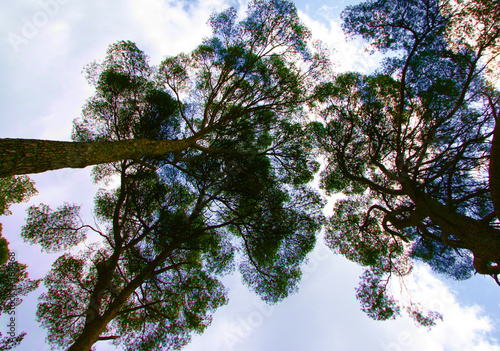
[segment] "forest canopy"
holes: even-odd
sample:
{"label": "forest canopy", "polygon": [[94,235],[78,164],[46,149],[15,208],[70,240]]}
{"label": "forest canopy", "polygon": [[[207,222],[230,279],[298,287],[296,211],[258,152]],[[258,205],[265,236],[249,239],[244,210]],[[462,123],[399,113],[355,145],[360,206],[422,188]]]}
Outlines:
{"label": "forest canopy", "polygon": [[[298,290],[304,264],[322,232],[328,248],[365,268],[355,292],[363,311],[374,320],[393,319],[405,310],[418,324],[431,328],[442,316],[413,301],[399,301],[391,295],[391,282],[409,277],[416,264],[425,263],[436,273],[455,280],[467,280],[475,274],[484,274],[500,285],[500,135],[497,125],[500,95],[495,86],[498,74],[499,10],[486,1],[390,0],[367,1],[344,9],[341,18],[345,35],[363,40],[371,50],[385,55],[381,65],[369,74],[354,71],[334,73],[323,43],[315,42],[292,3],[285,0],[252,0],[243,16],[234,7],[209,17],[212,34],[191,51],[166,57],[156,66],[134,42],[123,40],[110,44],[105,57],[86,66],[85,73],[93,92],[73,124],[72,141],[0,138],[0,214],[9,215],[9,205],[25,201],[37,193],[27,174],[92,166],[92,180],[100,186],[93,205],[94,223],[80,215],[91,207],[72,203],[71,197],[59,205],[31,204],[19,236],[44,252],[60,254],[43,280],[29,280],[26,266],[12,259],[8,241],[0,235],[1,293],[0,312],[4,314],[21,303],[21,298],[43,284],[36,317],[48,333],[47,341],[52,347],[87,351],[103,340],[128,350],[179,349],[208,327],[216,310],[227,303],[227,290],[221,278],[238,270],[246,286],[268,303],[278,303]],[[331,215],[325,219],[323,192],[338,197]],[[22,342],[25,332],[13,338],[0,338],[0,349],[8,350]],[[315,176],[320,179],[318,190],[311,186]]]}

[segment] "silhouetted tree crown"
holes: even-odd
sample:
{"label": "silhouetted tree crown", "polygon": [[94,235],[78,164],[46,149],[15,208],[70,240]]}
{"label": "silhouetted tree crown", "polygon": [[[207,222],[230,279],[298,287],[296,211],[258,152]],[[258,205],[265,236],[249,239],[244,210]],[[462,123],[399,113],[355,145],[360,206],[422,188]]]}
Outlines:
{"label": "silhouetted tree crown", "polygon": [[[389,319],[400,312],[400,305],[386,292],[390,277],[410,274],[413,260],[423,260],[436,271],[457,279],[467,279],[475,272],[496,276],[500,271],[500,234],[497,215],[490,194],[488,163],[500,96],[484,79],[484,48],[462,47],[454,51],[445,34],[455,15],[445,12],[442,1],[413,0],[409,1],[369,1],[346,9],[342,14],[344,30],[348,35],[361,35],[373,49],[388,53],[380,69],[370,76],[352,72],[338,75],[317,89],[322,121],[313,123],[311,127],[317,137],[318,146],[329,162],[322,174],[321,186],[330,193],[341,192],[346,196],[335,205],[335,213],[328,223],[327,242],[331,249],[368,268],[357,291],[364,310],[375,319]],[[436,314],[425,317],[416,305],[409,306],[411,315],[420,323],[431,325]],[[491,29],[498,38],[497,27]]]}
{"label": "silhouetted tree crown", "polygon": [[[112,44],[103,62],[95,62],[87,67],[88,78],[97,91],[85,106],[82,116],[75,120],[73,138],[84,143],[113,143],[124,140],[141,141],[187,141],[189,146],[169,153],[140,155],[96,166],[93,171],[94,180],[105,185],[95,199],[96,224],[84,223],[79,216],[79,206],[65,204],[54,210],[43,204],[31,207],[22,234],[23,238],[49,252],[66,251],[56,261],[44,281],[47,291],[41,295],[37,316],[48,332],[48,343],[71,350],[88,350],[99,340],[110,340],[130,350],[179,349],[189,341],[192,333],[202,332],[210,322],[212,313],[226,302],[226,290],[219,278],[238,267],[244,283],[268,302],[275,303],[296,291],[301,274],[300,266],[313,248],[321,220],[321,199],[308,185],[318,168],[306,137],[303,104],[308,101],[319,70],[326,61],[310,50],[308,30],[299,22],[294,5],[285,1],[256,1],[249,5],[246,18],[240,21],[234,8],[212,16],[210,22],[215,33],[191,53],[166,58],[158,67],[151,67],[145,54],[129,41]],[[103,240],[76,254],[67,251],[92,236],[100,236]]]}

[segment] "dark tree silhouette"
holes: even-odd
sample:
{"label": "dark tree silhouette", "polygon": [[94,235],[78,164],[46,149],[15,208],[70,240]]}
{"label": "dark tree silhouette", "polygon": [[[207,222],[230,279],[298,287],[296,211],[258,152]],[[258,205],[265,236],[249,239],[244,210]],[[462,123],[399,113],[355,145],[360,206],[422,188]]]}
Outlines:
{"label": "dark tree silhouette", "polygon": [[[392,275],[403,276],[410,272],[412,259],[421,259],[437,271],[457,279],[468,279],[474,271],[496,277],[500,272],[500,234],[497,215],[490,194],[488,164],[500,96],[484,79],[483,44],[472,50],[466,47],[453,51],[446,39],[445,33],[452,17],[443,10],[441,1],[425,0],[405,1],[370,1],[346,9],[343,14],[344,30],[351,35],[360,35],[376,49],[389,54],[378,72],[369,76],[353,73],[340,74],[317,90],[323,121],[310,126],[316,133],[319,147],[328,160],[328,166],[322,174],[322,187],[331,193],[340,191],[347,196],[338,203],[328,227],[327,241],[332,249],[369,268],[363,277],[358,293],[366,312],[376,319],[387,319],[399,313],[399,307],[386,291],[388,280]],[[432,322],[413,309],[417,321],[427,324]]]}
{"label": "dark tree silhouette", "polygon": [[80,142],[96,143],[126,140],[195,140],[193,146],[168,155],[145,155],[94,167],[95,181],[119,185],[106,187],[96,196],[95,211],[99,224],[91,225],[80,220],[78,206],[66,204],[55,210],[43,205],[31,207],[21,236],[48,251],[64,251],[86,240],[86,232],[93,231],[103,238],[102,242],[77,254],[66,253],[57,259],[44,281],[48,291],[42,295],[37,314],[43,326],[48,329],[48,341],[52,346],[88,351],[98,340],[110,340],[131,350],[177,349],[186,344],[193,332],[201,332],[210,322],[213,311],[226,302],[226,291],[219,278],[238,266],[245,283],[267,302],[275,303],[296,290],[301,275],[300,266],[313,247],[321,221],[321,199],[307,185],[317,168],[302,122],[302,107],[312,75],[322,62],[306,48],[307,30],[300,24],[293,4],[281,1],[256,2],[250,5],[246,19],[238,22],[233,8],[211,18],[215,34],[193,52],[165,59],[157,71],[149,68],[145,55],[128,41],[112,45],[104,62],[89,65],[89,79],[96,87],[96,94],[85,107],[82,117],[75,121],[74,138]]}
{"label": "dark tree silhouette", "polygon": [[[18,318],[16,314],[16,307],[20,305],[22,301],[22,297],[35,290],[40,285],[40,280],[32,280],[28,278],[27,266],[18,262],[15,253],[9,250],[9,243],[2,235],[2,225],[0,222],[0,315],[5,314],[8,328],[7,335],[3,336],[0,332],[0,350],[9,350],[19,345],[26,335],[26,331],[16,334],[16,326]],[[5,215],[10,215],[9,207],[13,204],[25,201],[30,197],[36,193],[33,182],[27,176],[18,176],[0,179],[0,216]]]}

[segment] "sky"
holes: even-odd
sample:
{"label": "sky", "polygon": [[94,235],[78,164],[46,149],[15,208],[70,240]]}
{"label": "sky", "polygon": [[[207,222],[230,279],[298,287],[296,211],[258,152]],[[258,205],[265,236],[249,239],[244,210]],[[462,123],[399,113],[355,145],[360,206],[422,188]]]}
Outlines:
{"label": "sky", "polygon": [[[201,335],[194,336],[186,351],[216,350],[229,351],[331,351],[369,350],[410,351],[500,350],[500,311],[498,286],[488,277],[476,276],[466,282],[453,282],[433,275],[427,267],[418,265],[407,283],[412,299],[442,313],[445,319],[431,330],[417,327],[407,316],[385,322],[372,321],[360,310],[354,292],[363,269],[341,257],[335,256],[320,242],[309,258],[298,293],[273,306],[265,305],[242,285],[237,274],[223,279],[229,289],[229,303],[214,314],[212,325]],[[193,50],[211,32],[206,23],[211,13],[233,6],[244,6],[244,0],[208,0],[188,1],[146,0],[99,1],[91,0],[17,0],[0,4],[0,137],[70,140],[72,120],[80,115],[81,108],[92,92],[82,72],[84,66],[95,60],[103,59],[108,45],[118,40],[131,40],[150,57],[151,64],[158,64],[163,57]],[[19,236],[26,214],[25,209],[32,204],[45,203],[55,208],[65,202],[81,204],[83,217],[91,220],[93,197],[98,187],[90,179],[90,168],[60,170],[33,175],[39,193],[26,204],[12,205],[12,216],[0,218],[4,228],[3,233],[19,261],[27,264],[31,279],[43,278],[57,255],[40,254],[40,248],[23,243]],[[367,55],[360,40],[346,42],[339,25],[339,13],[347,5],[358,1],[339,1],[302,0],[296,3],[302,20],[312,31],[315,38],[320,39],[330,46],[337,71],[357,70],[366,73],[373,71],[380,59],[377,55]],[[16,312],[16,330],[29,333],[18,350],[39,351],[51,349],[45,343],[45,330],[36,322],[35,309],[42,288],[27,297]],[[97,351],[117,350],[104,342],[98,342]],[[0,331],[5,332],[7,323],[3,317],[0,321]],[[402,298],[410,299],[406,292]]]}

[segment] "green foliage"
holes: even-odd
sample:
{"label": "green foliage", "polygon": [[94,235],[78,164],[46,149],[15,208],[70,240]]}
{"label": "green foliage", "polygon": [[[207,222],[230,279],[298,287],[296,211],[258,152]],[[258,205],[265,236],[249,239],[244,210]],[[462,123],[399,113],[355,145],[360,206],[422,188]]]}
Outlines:
{"label": "green foliage", "polygon": [[[326,238],[327,245],[335,251],[364,266],[377,266],[381,268],[385,266],[390,266],[386,260],[389,254],[401,254],[403,246],[401,242],[384,232],[382,227],[379,223],[382,219],[380,213],[370,216],[366,216],[369,206],[369,199],[361,197],[349,197],[345,199],[338,200],[334,208],[335,214],[330,220],[329,227],[329,232]],[[394,269],[402,269],[402,267],[394,267]]]}
{"label": "green foliage", "polygon": [[75,123],[73,139],[83,141],[118,140],[145,138],[152,140],[188,140],[190,146],[165,157],[144,157],[96,167],[93,172],[96,182],[105,182],[95,199],[95,215],[100,224],[92,227],[79,222],[77,208],[68,205],[54,212],[43,205],[31,209],[24,235],[33,243],[40,243],[47,250],[66,249],[83,239],[83,229],[88,227],[104,238],[100,245],[77,255],[66,254],[57,260],[45,280],[47,292],[42,295],[37,315],[48,334],[48,343],[60,347],[96,342],[100,335],[129,350],[178,349],[188,343],[192,334],[202,332],[210,322],[212,313],[226,302],[227,293],[220,279],[238,266],[246,284],[268,302],[275,303],[296,290],[301,274],[300,266],[314,246],[316,233],[320,226],[322,201],[307,184],[319,167],[311,153],[313,142],[302,123],[305,115],[303,104],[311,99],[315,77],[323,64],[320,55],[309,50],[309,32],[300,22],[294,7],[290,2],[273,0],[251,2],[246,19],[238,20],[234,8],[211,17],[214,36],[206,39],[194,52],[166,58],[158,68],[149,66],[147,58],[132,42],[119,42],[110,46],[106,60],[88,66],[88,79],[97,90]]}
{"label": "green foliage", "polygon": [[[130,164],[130,173],[125,177],[121,187],[107,193],[101,192],[96,203],[96,211],[108,231],[101,234],[107,239],[104,249],[92,249],[77,256],[66,254],[57,260],[45,280],[47,291],[41,297],[37,314],[43,326],[49,330],[48,342],[63,348],[75,341],[87,326],[111,310],[116,316],[101,333],[116,333],[122,336],[117,342],[132,350],[149,350],[153,348],[178,348],[189,341],[191,332],[202,332],[210,320],[210,314],[218,307],[226,302],[225,289],[216,277],[231,270],[233,249],[221,231],[209,228],[199,216],[189,225],[185,214],[178,214],[183,209],[189,209],[195,199],[187,189],[173,179],[166,183],[153,172],[138,168],[133,171]],[[154,264],[154,274],[145,275],[141,280],[140,287],[117,308],[112,305],[115,298],[126,291],[131,282],[141,276],[165,251],[169,255]],[[96,311],[92,311],[92,295],[107,275],[109,278],[102,291],[97,290],[101,307]],[[119,254],[120,260],[117,267],[99,270],[102,262],[112,262],[112,256]],[[122,192],[126,192],[126,200],[122,201]],[[89,313],[96,315],[89,319]]]}
{"label": "green foliage", "polygon": [[[127,349],[134,350],[150,350],[160,346],[167,349],[177,349],[189,342],[191,332],[202,333],[211,321],[210,315],[220,306],[226,303],[226,292],[220,282],[204,272],[195,268],[185,270],[173,275],[166,275],[149,283],[144,285],[144,290],[148,289],[148,297],[151,302],[157,296],[157,301],[162,301],[146,309],[141,309],[121,314],[113,321],[113,325],[119,330],[125,330],[129,331],[120,342],[126,345]],[[169,280],[168,286],[164,284],[155,286],[163,280]],[[147,324],[146,332],[144,332],[145,320]],[[159,287],[166,288],[160,291]]]}
{"label": "green foliage", "polygon": [[[5,238],[1,237],[0,238],[0,265],[3,265],[7,263],[8,259],[9,250],[8,247],[9,243]],[[2,231],[2,225],[0,222],[0,235]]]}
{"label": "green foliage", "polygon": [[13,176],[15,177],[0,178],[0,215],[10,215],[11,213],[8,208],[14,203],[18,203],[27,201],[30,197],[37,194],[37,191],[34,186],[36,184],[26,176]]}
{"label": "green foliage", "polygon": [[21,235],[25,241],[35,244],[41,245],[42,249],[48,252],[56,252],[65,250],[82,242],[86,239],[86,229],[81,220],[78,216],[80,207],[76,205],[64,204],[54,211],[47,205],[41,204],[38,206],[32,205],[27,211],[28,215],[26,225],[22,227]]}
{"label": "green foliage", "polygon": [[376,320],[381,320],[394,319],[400,312],[400,308],[392,297],[388,296],[386,287],[388,280],[383,280],[383,272],[375,269],[367,269],[361,277],[361,281],[360,286],[356,289],[358,301],[360,299],[362,310],[370,317]]}
{"label": "green foliage", "polygon": [[442,243],[434,241],[428,238],[420,236],[416,238],[414,243],[412,246],[412,258],[420,260],[429,264],[434,271],[456,280],[465,280],[471,278],[473,272],[470,268],[473,264],[473,256],[464,250],[460,250],[460,256],[456,253],[455,249]]}
{"label": "green foliage", "polygon": [[71,327],[68,327],[68,323],[60,323],[61,319],[77,318],[81,311],[85,311],[85,306],[90,296],[90,290],[94,284],[93,281],[96,277],[96,273],[94,269],[85,265],[85,257],[73,257],[69,254],[65,254],[57,259],[52,266],[52,270],[48,273],[44,279],[44,284],[47,290],[39,298],[40,302],[37,311],[37,317],[43,327],[48,329],[48,334],[47,341],[52,345],[62,346],[67,345],[72,342],[83,328],[82,323],[72,323]]}
{"label": "green foliage", "polygon": [[443,320],[443,316],[438,312],[432,311],[426,313],[422,311],[419,307],[414,304],[407,308],[409,314],[411,318],[413,318],[416,324],[419,325],[430,328],[436,325],[436,320]]}
{"label": "green foliage", "polygon": [[[39,286],[40,280],[30,280],[26,271],[26,265],[21,264],[15,260],[15,254],[9,250],[9,242],[2,235],[2,225],[0,222],[0,315],[3,313],[9,316],[13,314],[15,309],[22,301],[21,296],[24,296],[33,291]],[[11,215],[9,208],[13,204],[27,201],[32,196],[37,194],[33,181],[26,176],[15,176],[0,179],[0,215]],[[0,350],[10,350],[18,346],[25,337],[26,332],[22,332],[14,336],[9,333],[9,336],[2,337],[2,333],[0,333]]]}
{"label": "green foliage", "polygon": [[498,29],[500,26],[500,11],[497,5],[494,1],[482,0],[456,0],[442,3],[441,13],[449,19],[446,29],[446,39],[452,49],[456,52],[462,50],[476,51],[480,50],[484,52],[484,58],[483,62],[487,70],[486,76],[493,86],[498,83],[498,79],[500,44],[500,32]]}
{"label": "green foliage", "polygon": [[[0,316],[3,312],[9,319],[15,312],[15,308],[21,304],[22,300],[21,296],[24,296],[38,288],[41,280],[30,280],[26,270],[27,266],[16,261],[15,256],[11,251],[8,255],[8,262],[0,264]],[[22,332],[17,335],[8,334],[10,335],[2,337],[2,333],[0,333],[0,350],[9,350],[18,346],[26,335],[26,332]]]}
{"label": "green foliage", "polygon": [[[337,203],[334,215],[327,225],[326,242],[333,250],[368,268],[357,291],[364,311],[375,319],[393,318],[401,309],[391,297],[387,289],[389,278],[394,276],[403,277],[411,271],[412,259],[423,260],[437,272],[459,279],[469,278],[474,270],[472,258],[485,257],[494,268],[500,258],[491,247],[500,247],[498,230],[493,223],[497,220],[489,194],[486,169],[495,115],[498,110],[498,94],[486,84],[482,75],[482,51],[460,50],[452,51],[445,37],[446,29],[453,19],[450,13],[444,14],[440,1],[395,1],[379,0],[348,7],[343,13],[343,29],[351,36],[360,35],[376,50],[390,53],[379,70],[370,76],[354,73],[343,73],[316,88],[317,107],[322,121],[311,124],[309,128],[316,136],[317,147],[329,160],[321,175],[321,187],[331,194],[341,192],[347,197]],[[410,306],[407,312],[420,324],[430,327],[439,316],[432,313],[428,315]]]}
{"label": "green foliage", "polygon": [[0,313],[3,313],[14,308],[19,305],[23,300],[19,297],[25,295],[37,288],[39,284],[39,280],[34,281],[28,279],[28,274],[26,271],[26,265],[21,264],[15,260],[10,253],[8,263],[0,266]]}
{"label": "green foliage", "polygon": [[170,139],[175,135],[178,128],[178,123],[176,119],[177,103],[168,93],[158,88],[156,80],[152,69],[149,65],[147,56],[137,48],[135,44],[128,41],[121,41],[109,46],[107,58],[101,63],[95,62],[87,66],[88,81],[96,88],[96,93],[88,102],[83,111],[83,115],[74,121],[73,139],[77,141],[89,141],[135,139],[147,139],[151,140]]}
{"label": "green foliage", "polygon": [[[22,334],[17,335],[14,337],[5,337],[1,339],[0,340],[0,350],[4,351],[13,349],[17,347],[21,342],[24,338],[26,334],[25,332],[20,333]],[[0,335],[1,337],[1,332]]]}

